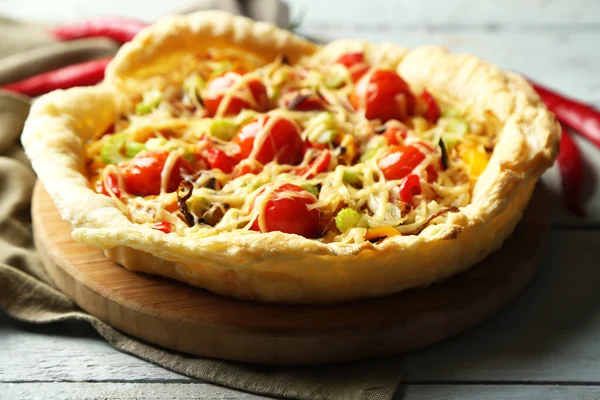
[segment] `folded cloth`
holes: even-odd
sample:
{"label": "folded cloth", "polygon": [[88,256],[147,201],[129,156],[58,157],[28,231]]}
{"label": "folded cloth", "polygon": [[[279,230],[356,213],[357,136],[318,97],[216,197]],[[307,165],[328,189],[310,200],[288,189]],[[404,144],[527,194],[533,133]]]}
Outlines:
{"label": "folded cloth", "polygon": [[[398,358],[314,367],[263,366],[229,362],[176,353],[139,341],[116,330],[94,317],[83,312],[65,296],[53,287],[34,249],[29,215],[30,203],[35,177],[18,142],[24,121],[29,111],[30,99],[22,96],[0,92],[0,306],[9,316],[22,321],[39,324],[69,320],[76,320],[88,322],[115,348],[176,372],[228,387],[264,395],[303,399],[383,400],[392,398],[400,379],[400,365]],[[85,39],[62,43],[55,42],[45,33],[47,27],[0,19],[0,35],[4,40],[0,41],[0,84],[13,82],[38,73],[58,68],[69,64],[113,55],[119,47],[108,39]],[[224,1],[197,1],[176,12],[180,13],[209,8],[218,8],[287,26],[288,11],[284,4],[276,0],[259,0],[239,2],[228,0]]]}

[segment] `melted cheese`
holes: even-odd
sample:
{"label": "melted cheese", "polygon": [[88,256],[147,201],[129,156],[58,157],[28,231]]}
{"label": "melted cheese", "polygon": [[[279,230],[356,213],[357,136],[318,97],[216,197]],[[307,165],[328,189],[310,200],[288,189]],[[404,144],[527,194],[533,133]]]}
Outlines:
{"label": "melted cheese", "polygon": [[[446,171],[436,167],[438,175],[434,182],[427,182],[425,170],[439,161],[438,142],[446,132],[443,118],[436,126],[417,127],[414,121],[388,121],[385,126],[396,126],[409,132],[401,144],[419,146],[426,156],[412,172],[421,177],[421,193],[414,196],[412,206],[398,203],[398,188],[402,180],[386,180],[376,161],[386,149],[387,141],[375,133],[373,122],[366,119],[363,113],[353,111],[348,99],[355,86],[348,80],[339,89],[326,86],[327,66],[314,66],[308,71],[306,65],[288,66],[278,60],[244,75],[228,74],[235,83],[225,90],[215,118],[221,118],[234,99],[245,102],[252,108],[258,107],[249,85],[252,80],[262,80],[273,103],[290,88],[308,93],[319,93],[325,101],[326,123],[319,119],[319,112],[305,112],[276,109],[265,113],[269,117],[258,132],[251,154],[228,175],[217,169],[195,174],[192,196],[187,202],[197,223],[190,228],[178,214],[176,193],[167,193],[169,179],[179,158],[193,153],[205,158],[207,148],[214,147],[232,156],[238,151],[236,145],[226,139],[210,136],[212,120],[204,117],[204,110],[199,99],[169,86],[168,82],[162,84],[164,101],[149,114],[140,116],[124,111],[127,120],[125,132],[130,140],[145,143],[148,149],[170,150],[161,174],[160,195],[141,197],[126,193],[122,168],[114,165],[105,166],[98,158],[103,139],[88,144],[86,152],[96,170],[91,173],[105,183],[109,173],[117,177],[120,196],[107,189],[110,199],[133,221],[139,223],[167,221],[173,224],[175,233],[203,237],[230,232],[245,233],[256,223],[261,231],[267,231],[265,212],[269,199],[276,193],[278,197],[299,196],[298,192],[277,191],[284,184],[320,186],[316,203],[307,206],[331,217],[342,207],[350,207],[362,214],[370,228],[394,226],[401,234],[417,233],[432,215],[450,207],[464,207],[470,203],[472,186],[467,175],[468,167],[459,155],[461,146],[493,147],[494,136],[485,117],[469,119],[470,133],[461,138],[449,153],[450,164]],[[332,143],[326,143],[332,156],[331,171],[317,174],[312,163],[320,150],[308,151],[299,166],[279,165],[273,161],[263,166],[256,161],[257,154],[275,126],[283,118],[298,124],[303,139],[314,141],[324,136],[329,129],[338,132]],[[366,228],[357,226],[337,235],[326,235],[322,240],[333,240],[345,243],[360,243],[365,240]],[[201,61],[189,59],[172,85],[182,85],[186,77],[207,74]],[[356,149],[364,159],[352,165],[343,165],[342,149]],[[223,216],[212,225],[204,222],[199,214],[211,207]],[[235,172],[243,167],[256,167],[260,173],[234,177]],[[307,168],[302,177],[292,172],[297,168]],[[228,59],[228,54],[216,52],[218,59]],[[357,182],[347,182],[345,176],[354,176]],[[219,182],[222,188],[210,188],[211,183]],[[235,62],[242,62],[240,53],[235,53]],[[258,65],[258,59],[251,59],[248,64]],[[239,119],[232,118],[230,123],[239,124]],[[366,99],[359,99],[364,109]],[[433,153],[423,143],[436,149]]]}

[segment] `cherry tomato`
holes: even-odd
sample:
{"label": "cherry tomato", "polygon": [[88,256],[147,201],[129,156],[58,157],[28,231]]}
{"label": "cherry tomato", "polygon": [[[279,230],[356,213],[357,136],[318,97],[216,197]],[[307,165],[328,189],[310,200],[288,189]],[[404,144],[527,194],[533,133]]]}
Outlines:
{"label": "cherry tomato", "polygon": [[[138,154],[130,163],[124,171],[125,185],[129,193],[141,196],[156,195],[160,193],[161,185],[161,175],[166,161],[169,155],[169,151],[155,151]],[[179,157],[175,162],[168,180],[167,188],[167,192],[172,192],[176,191],[184,175],[192,175],[193,169],[189,162],[183,158]]]}
{"label": "cherry tomato", "polygon": [[101,193],[109,197],[110,197],[110,195],[108,189],[118,198],[121,198],[121,195],[118,183],[118,179],[113,173],[107,175],[105,180],[99,184],[101,184]]}
{"label": "cherry tomato", "polygon": [[410,145],[408,146],[393,146],[377,161],[377,165],[383,173],[386,179],[390,180],[401,179],[405,177],[409,174],[425,159],[425,155],[416,146]]}
{"label": "cherry tomato", "polygon": [[[443,169],[441,159],[437,159],[437,161],[434,160],[427,168],[426,166],[425,172],[427,176],[427,181],[430,182],[436,181],[438,176],[437,169]],[[425,142],[418,142],[414,145],[417,147],[421,147],[421,152],[424,147],[427,151],[432,152],[434,151],[433,147]]]}
{"label": "cherry tomato", "polygon": [[160,221],[162,222],[158,222],[153,225],[153,229],[158,230],[162,232],[167,234],[172,232],[172,224],[168,222],[164,221]]}
{"label": "cherry tomato", "polygon": [[308,179],[312,178],[316,175],[320,173],[324,172],[328,170],[331,159],[331,154],[328,150],[324,150],[308,165],[304,167],[299,167],[294,169],[293,173],[297,175],[304,176]]}
{"label": "cherry tomato", "polygon": [[369,69],[369,65],[365,62],[364,58],[364,54],[361,52],[352,52],[344,54],[337,59],[335,63],[341,64],[348,68],[351,74],[351,78],[353,82],[358,81]]}
{"label": "cherry tomato", "polygon": [[364,54],[361,52],[349,52],[351,53],[346,53],[340,56],[336,61],[336,63],[341,64],[347,67],[348,68],[350,68],[356,64],[363,63],[364,61]]}
{"label": "cherry tomato", "polygon": [[433,147],[427,143],[422,141],[418,141],[420,142],[416,142],[416,146],[418,147],[419,146],[423,147],[429,151],[429,152],[433,152]]}
{"label": "cherry tomato", "polygon": [[393,127],[393,126],[386,129],[383,135],[386,138],[389,145],[400,145],[407,136],[407,131],[398,127]]}
{"label": "cherry tomato", "polygon": [[[317,202],[317,198],[309,192],[303,188],[292,184],[284,184],[273,191],[265,201],[264,207],[260,212],[259,216],[254,222],[251,228],[253,230],[264,232],[280,231],[285,233],[296,234],[309,238],[319,235],[319,221],[320,213],[319,209],[309,209],[308,206]],[[253,207],[258,206],[263,200],[264,193],[260,193],[254,201]],[[264,218],[265,222],[265,230],[261,230],[259,224],[259,218]]]}
{"label": "cherry tomato", "polygon": [[[293,121],[280,117],[274,117],[264,116],[256,119],[243,126],[237,133],[232,141],[239,146],[240,151],[238,157],[239,160],[248,158],[256,145],[260,146],[255,154],[255,159],[264,165],[274,160],[280,164],[285,164],[296,165],[301,162],[303,155],[303,149],[304,145],[301,136],[299,127]],[[270,118],[276,118],[275,122],[271,123]],[[268,132],[263,131],[268,128]]]}
{"label": "cherry tomato", "polygon": [[421,193],[421,188],[419,175],[411,174],[406,176],[400,184],[400,198],[403,202],[408,203],[412,203],[413,196]]}
{"label": "cherry tomato", "polygon": [[436,123],[441,116],[441,112],[438,104],[436,100],[427,90],[423,90],[420,97],[424,102],[427,106],[426,116],[428,121],[431,123]]}
{"label": "cherry tomato", "polygon": [[401,120],[412,114],[414,109],[415,99],[409,88],[408,84],[398,75],[393,70],[377,69],[371,74],[367,74],[359,80],[349,98],[351,103],[356,110],[360,109],[364,110],[366,119],[379,119],[384,122],[391,119]]}
{"label": "cherry tomato", "polygon": [[199,154],[195,154],[191,153],[185,158],[189,161],[193,171],[199,171],[203,170],[210,169],[210,166],[207,160]]}
{"label": "cherry tomato", "polygon": [[295,111],[310,111],[325,110],[325,101],[319,96],[315,94],[311,94],[309,95],[299,95],[293,98],[287,98],[281,102],[283,107]]}
{"label": "cherry tomato", "polygon": [[[257,79],[252,79],[236,91],[222,115],[238,115],[242,109],[253,109],[260,112],[265,112],[268,107],[268,100],[266,88],[262,82]],[[204,105],[207,111],[209,116],[214,116],[217,111],[226,91],[242,78],[241,74],[237,72],[230,72],[213,79],[208,83],[205,96],[203,98]],[[252,104],[245,99],[244,93],[249,90],[256,104]]]}
{"label": "cherry tomato", "polygon": [[211,169],[219,169],[223,172],[228,174],[232,172],[235,165],[235,160],[224,152],[218,149],[214,148],[209,148],[205,150],[206,155],[206,159],[209,164]]}
{"label": "cherry tomato", "polygon": [[242,162],[235,167],[234,172],[233,179],[234,179],[247,174],[256,174],[260,173],[261,170],[256,165]]}
{"label": "cherry tomato", "polygon": [[311,149],[324,150],[328,149],[328,145],[326,144],[314,142],[307,140],[304,142],[303,151],[303,156],[305,155],[307,151]]}
{"label": "cherry tomato", "polygon": [[427,177],[427,181],[429,182],[433,182],[437,180],[438,174],[433,164],[431,165],[429,165],[425,170]]}

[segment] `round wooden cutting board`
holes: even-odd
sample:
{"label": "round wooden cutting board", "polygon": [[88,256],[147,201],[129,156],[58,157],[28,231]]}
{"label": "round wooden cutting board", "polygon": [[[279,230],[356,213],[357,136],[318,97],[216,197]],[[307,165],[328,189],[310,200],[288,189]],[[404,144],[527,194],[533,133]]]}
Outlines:
{"label": "round wooden cutting board", "polygon": [[535,195],[520,224],[501,250],[466,272],[425,289],[416,289],[385,297],[325,306],[290,306],[253,303],[223,297],[167,279],[129,271],[106,259],[102,251],[72,240],[70,224],[62,220],[47,193],[38,182],[33,198],[32,213],[36,245],[48,272],[57,286],[83,309],[121,331],[151,343],[182,352],[231,360],[276,364],[303,364],[341,362],[400,353],[432,344],[471,328],[492,315],[516,297],[527,285],[535,274],[537,258],[544,243],[547,228],[547,217],[540,194]]}

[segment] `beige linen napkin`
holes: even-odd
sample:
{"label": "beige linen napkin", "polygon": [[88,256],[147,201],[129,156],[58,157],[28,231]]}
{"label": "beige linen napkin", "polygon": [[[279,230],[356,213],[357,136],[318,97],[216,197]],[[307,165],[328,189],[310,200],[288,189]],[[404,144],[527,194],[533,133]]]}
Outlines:
{"label": "beige linen napkin", "polygon": [[[400,365],[397,358],[340,365],[309,367],[264,366],[227,362],[177,353],[153,346],[130,337],[112,328],[96,318],[83,312],[65,296],[53,287],[42,266],[33,246],[29,210],[35,177],[18,141],[31,101],[24,97],[0,92],[0,308],[14,319],[38,324],[70,320],[87,321],[115,348],[176,372],[228,387],[265,395],[303,399],[384,400],[392,397],[400,378]],[[0,19],[0,37],[11,39],[0,41],[0,85],[72,63],[109,56],[116,52],[118,45],[106,39],[87,39],[64,43],[56,43],[47,36],[43,27]],[[177,12],[186,12],[203,8],[219,8],[286,25],[288,9],[277,0],[257,0],[243,3],[230,0],[196,2]]]}

